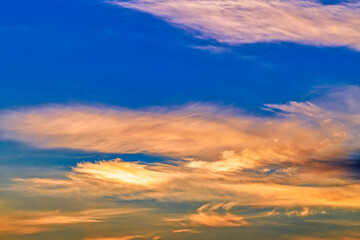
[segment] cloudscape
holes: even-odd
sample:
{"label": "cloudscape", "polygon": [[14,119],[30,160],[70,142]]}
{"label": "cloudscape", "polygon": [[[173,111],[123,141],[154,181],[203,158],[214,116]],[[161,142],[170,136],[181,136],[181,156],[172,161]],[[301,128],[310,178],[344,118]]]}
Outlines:
{"label": "cloudscape", "polygon": [[244,239],[325,240],[360,239],[360,4],[356,1],[284,0],[114,0],[108,1],[82,0],[4,2],[0,24],[2,64],[0,87],[0,240],[49,240],[215,239],[236,240]]}

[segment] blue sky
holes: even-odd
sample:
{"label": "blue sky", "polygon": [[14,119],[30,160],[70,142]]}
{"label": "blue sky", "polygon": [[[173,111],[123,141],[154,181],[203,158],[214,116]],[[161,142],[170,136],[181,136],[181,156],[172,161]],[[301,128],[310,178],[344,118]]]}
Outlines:
{"label": "blue sky", "polygon": [[[355,27],[360,20],[360,5],[355,1],[275,1],[255,0],[247,3],[242,0],[223,1],[225,7],[213,0],[195,1],[183,0],[178,2],[149,0],[108,2],[96,0],[14,0],[1,3],[0,14],[0,177],[3,181],[0,190],[0,219],[12,219],[0,232],[7,239],[71,239],[77,240],[104,239],[193,239],[265,239],[338,239],[358,239],[359,206],[356,202],[360,182],[351,174],[358,171],[359,133],[360,75],[360,31]],[[197,168],[209,171],[210,176],[222,178],[233,190],[208,188],[213,184],[223,184],[206,178]],[[294,187],[310,187],[314,185],[322,190],[304,189],[297,192],[309,191],[309,199],[297,202]],[[272,184],[286,185],[290,181],[289,188],[278,190],[286,201],[280,201],[270,193]],[[252,184],[245,179],[262,179],[254,196],[246,190]],[[347,198],[332,201],[326,189],[337,186],[333,193]],[[246,186],[231,185],[236,172]],[[207,184],[200,186],[188,179],[191,174]],[[183,186],[174,186],[169,174],[175,176]],[[196,190],[208,194],[209,202],[197,195]],[[120,174],[120,179],[108,179],[113,174]],[[98,185],[107,191],[95,190],[92,185]],[[94,177],[92,169],[104,172]],[[104,182],[94,182],[104,176]],[[77,183],[82,191],[73,188]],[[162,190],[157,184],[169,187]],[[65,220],[51,222],[53,218]],[[318,174],[323,181],[315,180]],[[144,190],[145,185],[153,195]],[[175,189],[185,194],[177,195]],[[23,220],[34,220],[31,224]]]}
{"label": "blue sky", "polygon": [[[291,43],[263,43],[234,46],[222,45],[213,40],[196,39],[190,34],[150,15],[122,8],[99,1],[66,1],[9,1],[2,4],[1,13],[1,75],[1,107],[5,108],[17,106],[45,104],[49,103],[88,102],[102,103],[133,107],[181,104],[191,101],[202,101],[229,104],[255,111],[264,103],[281,103],[291,100],[303,100],[308,93],[318,86],[333,84],[356,84],[359,78],[357,67],[360,53],[344,48],[304,46]],[[211,45],[224,47],[228,50],[222,54],[191,48],[195,46],[208,46]]]}

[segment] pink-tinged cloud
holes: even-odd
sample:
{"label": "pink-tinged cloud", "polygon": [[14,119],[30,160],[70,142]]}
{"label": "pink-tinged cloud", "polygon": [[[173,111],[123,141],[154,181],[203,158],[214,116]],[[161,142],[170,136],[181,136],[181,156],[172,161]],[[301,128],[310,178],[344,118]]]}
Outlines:
{"label": "pink-tinged cloud", "polygon": [[312,0],[219,0],[131,0],[127,1],[119,0],[114,0],[109,2],[125,8],[133,9],[154,15],[178,27],[187,29],[198,37],[215,39],[220,42],[232,44],[283,41],[320,46],[346,46],[360,51],[360,3],[356,1],[327,5],[322,4],[318,1]]}

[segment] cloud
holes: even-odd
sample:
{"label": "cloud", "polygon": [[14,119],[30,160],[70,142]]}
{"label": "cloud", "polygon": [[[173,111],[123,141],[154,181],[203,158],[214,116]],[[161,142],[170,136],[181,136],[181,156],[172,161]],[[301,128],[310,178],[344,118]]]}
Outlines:
{"label": "cloud", "polygon": [[202,233],[200,231],[192,229],[176,229],[178,230],[173,230],[173,233]]}
{"label": "cloud", "polygon": [[125,8],[133,9],[151,14],[179,27],[190,31],[199,37],[214,39],[222,43],[235,44],[282,41],[319,46],[346,46],[360,51],[360,32],[359,28],[360,22],[360,5],[357,1],[343,2],[336,4],[326,5],[314,0],[224,0],[220,1],[214,0],[131,0],[127,1],[115,0],[109,2]]}
{"label": "cloud", "polygon": [[222,204],[213,206],[209,204],[205,204],[207,205],[204,205],[198,209],[196,214],[192,214],[189,218],[190,218],[191,224],[196,226],[200,225],[212,227],[236,227],[249,225],[249,223],[243,217],[234,215],[227,212],[223,213],[225,214],[220,214],[216,211],[223,207]]}
{"label": "cloud", "polygon": [[315,214],[316,212],[306,207],[304,207],[303,210],[299,211],[295,210],[286,212],[286,215],[290,217],[291,216],[297,216],[304,217]]}
{"label": "cloud", "polygon": [[[212,204],[208,203],[200,207],[196,210],[196,213],[184,216],[174,219],[165,218],[165,221],[179,225],[184,227],[185,226],[197,227],[201,226],[214,227],[234,227],[245,226],[250,225],[245,218],[240,216],[234,215],[228,212],[232,206],[232,202],[228,203],[222,203]],[[192,229],[185,228],[187,229],[181,229],[172,231],[175,233],[189,232],[196,233],[200,233],[199,231]]]}
{"label": "cloud", "polygon": [[130,236],[114,237],[108,237],[92,238],[87,238],[83,240],[129,240],[143,238],[149,238],[142,235],[133,235],[135,236]]}
{"label": "cloud", "polygon": [[307,222],[313,223],[317,223],[333,225],[337,226],[354,227],[359,227],[360,225],[360,221],[356,220],[351,220],[341,219],[335,218],[337,219],[325,219],[307,220]]}
{"label": "cloud", "polygon": [[142,239],[147,239],[158,240],[162,238],[161,236],[153,236],[153,234],[147,234],[145,235],[130,235],[124,236],[106,237],[93,237],[83,239],[85,240],[125,240]]}
{"label": "cloud", "polygon": [[[348,162],[352,162],[351,156],[359,150],[360,142],[360,111],[356,107],[357,97],[347,99],[351,107],[338,109],[338,102],[342,95],[331,93],[329,97],[325,97],[309,102],[291,102],[287,104],[268,104],[263,108],[274,113],[270,117],[258,117],[242,113],[236,109],[197,104],[176,108],[157,108],[142,110],[121,109],[108,107],[70,106],[51,106],[34,109],[27,109],[8,111],[1,114],[0,129],[3,137],[20,141],[44,148],[69,148],[103,152],[124,153],[143,153],[160,155],[173,158],[172,162],[156,163],[127,162],[118,159],[79,163],[69,172],[64,172],[63,179],[41,178],[17,178],[11,189],[36,194],[45,194],[67,196],[114,196],[120,199],[131,200],[155,199],[163,201],[182,201],[203,202],[228,201],[247,206],[266,206],[279,207],[302,206],[360,207],[360,184],[353,172],[348,169]],[[210,217],[208,212],[200,212],[193,217],[199,221]],[[360,88],[348,86],[349,93],[358,93]],[[226,215],[230,219],[234,216]]]}
{"label": "cloud", "polygon": [[355,240],[359,239],[360,235],[356,233],[355,234],[351,233],[346,233],[349,235],[351,234],[351,236],[348,236],[345,235],[337,237],[330,236],[322,237],[299,237],[301,236],[295,237],[291,237],[288,239],[295,240]]}
{"label": "cloud", "polygon": [[308,102],[300,103],[294,101],[287,104],[267,104],[266,109],[277,113],[272,117],[257,117],[240,113],[238,109],[201,104],[197,104],[175,108],[164,108],[141,110],[121,109],[108,107],[70,106],[51,106],[34,109],[25,109],[3,112],[0,116],[0,130],[2,138],[20,141],[42,148],[66,148],[109,153],[143,153],[160,155],[184,159],[194,159],[188,164],[195,168],[200,166],[210,169],[225,170],[248,169],[284,162],[302,163],[307,159],[331,160],[345,157],[359,149],[360,140],[358,127],[359,123],[358,112],[340,112],[336,110],[323,108],[319,105]]}
{"label": "cloud", "polygon": [[[163,201],[196,201],[200,202],[213,201],[236,201],[238,205],[257,206],[311,206],[360,207],[360,186],[358,182],[347,178],[341,174],[336,174],[332,176],[327,176],[327,170],[312,172],[306,169],[292,176],[258,172],[215,172],[205,169],[194,169],[185,165],[160,164],[144,165],[140,168],[134,167],[139,170],[139,176],[145,168],[148,176],[152,179],[160,174],[164,177],[158,182],[129,182],[126,175],[121,173],[124,164],[127,168],[128,163],[117,159],[112,161],[103,161],[91,163],[80,164],[67,174],[67,179],[56,182],[56,179],[51,181],[35,179],[16,179],[12,190],[31,193],[67,197],[73,197],[74,195],[99,197],[100,196],[113,196],[125,200],[138,200],[155,199]],[[316,180],[322,175],[320,182]],[[139,163],[130,163],[135,166]],[[96,167],[99,171],[93,171]]]}
{"label": "cloud", "polygon": [[69,225],[87,223],[96,223],[103,222],[105,219],[117,217],[139,211],[139,209],[113,209],[95,209],[77,212],[63,213],[59,211],[47,212],[39,212],[29,213],[23,212],[19,215],[0,216],[0,219],[2,223],[0,227],[0,234],[8,234],[15,235],[30,234],[39,232],[48,231],[51,226],[60,225]]}
{"label": "cloud", "polygon": [[192,48],[201,50],[206,51],[208,51],[215,54],[221,54],[219,53],[229,52],[229,49],[223,47],[217,46],[208,45],[206,46],[192,46]]}
{"label": "cloud", "polygon": [[74,169],[76,174],[85,176],[86,175],[91,176],[95,179],[99,179],[111,182],[115,182],[120,184],[129,185],[144,186],[161,184],[167,181],[170,177],[165,173],[154,171],[150,169],[145,168],[145,165],[134,163],[124,162],[120,160],[113,161],[101,161],[97,164],[87,163],[81,163]]}
{"label": "cloud", "polygon": [[275,208],[271,211],[265,213],[265,216],[269,216],[267,217],[273,216],[286,215],[289,217],[295,216],[300,217],[305,217],[316,214],[321,213],[319,214],[324,214],[327,212],[323,210],[319,212],[315,210],[311,209],[307,207],[303,207],[302,210],[290,210],[280,211],[279,209]]}

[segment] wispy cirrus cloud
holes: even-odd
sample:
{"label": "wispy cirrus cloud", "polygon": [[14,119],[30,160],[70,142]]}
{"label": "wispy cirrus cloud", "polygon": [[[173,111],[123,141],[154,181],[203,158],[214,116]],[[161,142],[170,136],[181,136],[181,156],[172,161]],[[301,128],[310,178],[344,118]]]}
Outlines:
{"label": "wispy cirrus cloud", "polygon": [[[136,110],[106,107],[93,107],[81,105],[75,106],[64,106],[58,105],[29,109],[24,109],[2,112],[0,120],[0,131],[2,139],[11,139],[27,143],[40,148],[66,148],[109,153],[143,153],[160,155],[187,160],[187,166],[194,168],[203,168],[214,171],[232,171],[265,167],[274,164],[289,163],[300,164],[312,159],[328,161],[341,159],[359,150],[359,109],[351,107],[348,111],[344,111],[346,102],[352,103],[360,100],[355,97],[351,100],[349,95],[340,110],[337,103],[342,99],[326,100],[326,105],[321,100],[315,100],[316,104],[309,102],[290,102],[286,104],[265,104],[265,110],[274,112],[274,116],[268,117],[258,117],[242,113],[238,110],[233,108],[201,104],[196,104],[175,108],[155,108],[143,110]],[[137,173],[143,172],[138,177],[137,182],[141,178],[145,181],[152,180],[146,176],[147,172],[139,167]],[[349,87],[351,94],[355,96],[360,92],[359,87]],[[332,101],[330,109],[327,104]],[[156,179],[163,177],[159,175]]]}
{"label": "wispy cirrus cloud", "polygon": [[[155,199],[165,201],[186,201],[190,202],[223,201],[236,201],[238,205],[255,206],[311,206],[360,207],[360,184],[355,180],[348,179],[345,175],[333,170],[329,171],[321,168],[316,171],[312,171],[307,168],[300,170],[297,174],[287,175],[272,173],[239,171],[229,172],[215,172],[205,169],[195,169],[185,165],[157,164],[148,165],[136,163],[129,163],[118,160],[104,161],[93,163],[81,163],[67,174],[67,180],[41,179],[36,178],[20,179],[14,179],[18,183],[13,186],[16,191],[64,197],[77,195],[98,197],[103,196],[113,196],[126,200],[138,200]],[[146,169],[150,182],[144,182],[142,178],[137,183],[133,177],[141,176],[144,169]],[[165,177],[153,181],[152,174],[155,178],[160,174]],[[129,173],[129,164],[133,166]],[[319,174],[323,178],[318,182]],[[309,166],[310,169],[315,166]]]}
{"label": "wispy cirrus cloud", "polygon": [[[181,229],[197,226],[216,227],[246,226],[251,225],[251,220],[246,217],[231,213],[230,209],[234,206],[246,206],[251,208],[272,207],[282,209],[281,214],[285,217],[306,217],[317,213],[316,207],[360,208],[360,185],[358,177],[351,171],[359,169],[348,169],[350,157],[359,150],[360,136],[360,110],[357,105],[360,88],[351,86],[341,90],[347,94],[333,93],[311,102],[292,102],[285,104],[267,104],[263,108],[274,113],[270,116],[253,116],[232,108],[226,108],[199,104],[176,108],[156,108],[141,110],[124,109],[107,107],[71,106],[50,106],[38,108],[8,111],[1,114],[0,127],[2,137],[28,143],[40,148],[70,148],[92,151],[122,153],[141,153],[154,154],[170,157],[171,161],[154,163],[128,162],[118,159],[79,163],[70,171],[64,171],[62,178],[16,178],[9,190],[38,195],[72,197],[77,196],[86,198],[110,196],[122,200],[145,200],[154,199],[162,201],[183,202],[196,202],[203,205],[194,214],[180,215]],[[276,212],[270,213],[263,212],[260,217],[276,216]],[[219,205],[214,202],[229,202]]]}
{"label": "wispy cirrus cloud", "polygon": [[133,213],[141,209],[115,209],[93,209],[84,211],[63,213],[59,211],[45,212],[22,212],[21,214],[15,215],[0,216],[0,219],[2,223],[0,227],[0,235],[6,234],[13,235],[19,235],[36,233],[40,232],[49,231],[52,226],[69,225],[91,223],[97,223],[105,221],[106,219],[113,218],[128,214]]}
{"label": "wispy cirrus cloud", "polygon": [[176,229],[178,230],[173,230],[173,233],[200,233],[202,232],[197,230],[191,229]]}
{"label": "wispy cirrus cloud", "polygon": [[351,236],[341,236],[335,237],[331,236],[321,237],[300,237],[302,236],[295,237],[291,237],[288,239],[295,240],[355,240],[359,239],[360,235],[355,233],[350,233]]}
{"label": "wispy cirrus cloud", "polygon": [[326,5],[314,0],[224,0],[220,1],[214,0],[131,0],[127,1],[119,0],[108,1],[124,8],[129,8],[152,14],[181,28],[189,30],[199,37],[215,39],[220,42],[232,44],[283,41],[320,46],[346,46],[354,49],[360,50],[360,4],[355,1]]}
{"label": "wispy cirrus cloud", "polygon": [[215,205],[206,204],[201,207],[197,210],[196,214],[192,214],[189,218],[191,222],[191,224],[196,226],[198,225],[202,226],[201,225],[213,227],[236,227],[249,225],[249,224],[244,217],[239,216],[226,212],[220,215],[217,211],[218,209],[223,207],[223,204],[219,204]]}
{"label": "wispy cirrus cloud", "polygon": [[141,235],[136,235],[134,236],[130,236],[114,237],[103,237],[89,238],[83,239],[86,240],[129,240],[142,238],[145,236]]}
{"label": "wispy cirrus cloud", "polygon": [[[192,227],[199,227],[203,226],[210,227],[234,227],[247,226],[251,224],[243,217],[229,213],[230,208],[229,206],[233,204],[231,203],[222,203],[212,204],[208,203],[198,208],[194,214],[186,215],[179,218],[174,219],[170,219],[166,218],[164,220],[170,223],[173,223],[180,226],[185,227],[183,226]],[[198,230],[194,229],[185,228],[172,231],[175,233],[189,232],[194,233],[200,233]]]}

